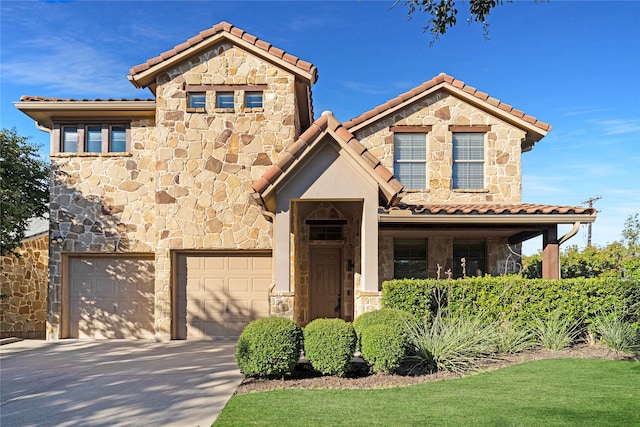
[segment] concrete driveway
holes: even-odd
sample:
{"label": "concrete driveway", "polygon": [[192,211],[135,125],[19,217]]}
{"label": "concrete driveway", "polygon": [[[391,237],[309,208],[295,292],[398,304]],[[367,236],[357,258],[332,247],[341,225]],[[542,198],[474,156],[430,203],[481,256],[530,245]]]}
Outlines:
{"label": "concrete driveway", "polygon": [[0,426],[8,426],[210,426],[242,380],[234,358],[234,342],[206,342],[180,341],[162,342],[107,340],[103,341],[65,340],[56,342],[28,340],[0,346]]}

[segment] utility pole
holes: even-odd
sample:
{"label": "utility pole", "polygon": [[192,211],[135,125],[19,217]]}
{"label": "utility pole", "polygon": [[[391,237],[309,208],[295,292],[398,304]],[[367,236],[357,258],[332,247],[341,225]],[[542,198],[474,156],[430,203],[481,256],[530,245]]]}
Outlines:
{"label": "utility pole", "polygon": [[[589,208],[593,208],[593,203],[594,203],[602,198],[602,196],[597,195],[599,196],[592,197],[582,202],[582,204],[588,204]],[[588,226],[587,247],[591,247],[592,233],[592,223],[589,223]]]}

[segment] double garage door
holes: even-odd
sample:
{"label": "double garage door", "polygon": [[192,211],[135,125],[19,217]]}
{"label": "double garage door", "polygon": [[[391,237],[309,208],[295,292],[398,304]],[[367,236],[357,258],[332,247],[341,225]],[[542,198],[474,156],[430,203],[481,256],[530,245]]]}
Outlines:
{"label": "double garage door", "polygon": [[[271,257],[268,253],[237,254],[179,254],[174,265],[176,269],[172,307],[173,339],[235,339],[247,323],[257,318],[267,317],[269,313],[268,290],[271,283]],[[70,258],[68,264],[69,301],[68,336],[75,338],[110,338],[149,339],[154,338],[154,291],[155,263],[148,257],[119,256],[115,257],[86,257]]]}

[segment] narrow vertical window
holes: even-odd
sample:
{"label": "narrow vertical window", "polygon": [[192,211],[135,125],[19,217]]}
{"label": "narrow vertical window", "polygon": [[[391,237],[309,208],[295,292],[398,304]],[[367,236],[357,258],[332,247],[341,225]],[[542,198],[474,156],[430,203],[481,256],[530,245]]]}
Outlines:
{"label": "narrow vertical window", "polygon": [[93,152],[93,153],[102,151],[102,129],[99,125],[97,126],[87,126],[86,131],[86,139],[85,152]]}
{"label": "narrow vertical window", "polygon": [[263,93],[261,92],[246,92],[245,95],[245,108],[262,108],[263,106]]}
{"label": "narrow vertical window", "polygon": [[62,152],[78,152],[78,133],[76,127],[70,127],[64,126],[62,132]]}
{"label": "narrow vertical window", "polygon": [[110,141],[109,152],[127,152],[126,143],[126,126],[111,126],[110,135]]}
{"label": "narrow vertical window", "polygon": [[484,189],[484,133],[453,133],[453,189]]}
{"label": "narrow vertical window", "polygon": [[426,134],[422,133],[394,133],[394,173],[400,181],[407,189],[418,190],[427,188],[426,175],[427,177],[427,141]]}
{"label": "narrow vertical window", "polygon": [[229,109],[234,109],[234,96],[233,92],[218,92],[216,95],[216,108]]}

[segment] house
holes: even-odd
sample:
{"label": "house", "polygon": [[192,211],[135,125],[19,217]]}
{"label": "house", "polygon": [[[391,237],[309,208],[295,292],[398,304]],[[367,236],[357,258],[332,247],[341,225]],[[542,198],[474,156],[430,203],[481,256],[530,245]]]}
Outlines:
{"label": "house", "polygon": [[[543,235],[544,278],[559,277],[559,244],[577,231],[578,225],[595,221],[595,211],[590,208],[525,204],[521,200],[521,159],[552,127],[444,73],[343,124],[329,112],[313,114],[312,87],[319,76],[316,67],[224,21],[130,70],[130,83],[153,92],[154,99],[80,100],[23,96],[16,106],[51,134],[51,156],[54,172],[51,200],[51,236],[50,267],[48,338],[85,337],[112,338],[202,339],[235,337],[249,320],[270,315],[290,317],[302,325],[317,317],[339,317],[352,321],[359,313],[379,307],[381,281],[395,277],[444,277],[448,269],[454,276],[511,272],[522,241]],[[574,224],[574,232],[559,237],[557,224]]]}

